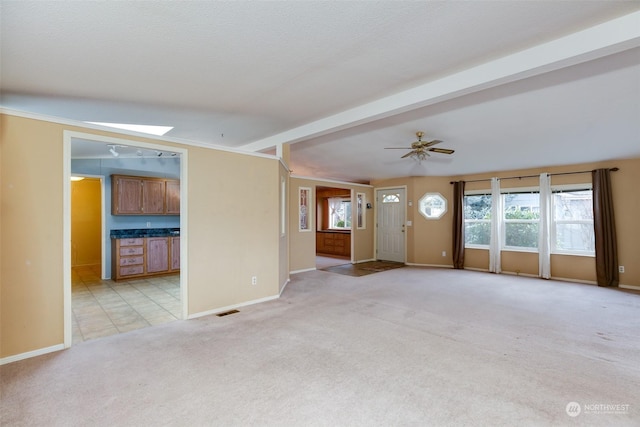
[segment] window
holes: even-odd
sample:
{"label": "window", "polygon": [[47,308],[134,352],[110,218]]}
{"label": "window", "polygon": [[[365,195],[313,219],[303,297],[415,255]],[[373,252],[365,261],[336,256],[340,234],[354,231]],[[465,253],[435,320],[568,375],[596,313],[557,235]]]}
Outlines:
{"label": "window", "polygon": [[504,221],[502,246],[509,249],[526,250],[537,250],[538,246],[539,221],[540,217],[540,201],[538,192],[531,192],[529,193],[507,193],[502,195],[503,199],[503,221]]}
{"label": "window", "polygon": [[340,198],[329,198],[329,205],[330,212],[329,219],[329,228],[334,229],[351,229],[351,203],[350,199]]}
{"label": "window", "polygon": [[[595,252],[595,242],[593,220],[593,196],[588,184],[553,187],[550,203],[550,231],[551,253],[594,256]],[[537,252],[540,232],[540,193],[535,189],[525,192],[506,192],[501,194],[502,216],[495,221],[501,221],[501,241],[500,248],[504,250]],[[491,194],[465,194],[464,201],[465,247],[488,249],[490,244],[492,220],[491,216],[492,200]]]}
{"label": "window", "polygon": [[385,203],[398,203],[400,202],[399,195],[385,195],[382,202]]}
{"label": "window", "polygon": [[306,187],[299,187],[299,231],[311,231],[311,189]]}
{"label": "window", "polygon": [[593,219],[593,198],[591,189],[581,190],[554,191],[552,201],[552,246],[551,250],[555,253],[595,254],[595,243]]}
{"label": "window", "polygon": [[464,198],[464,212],[465,234],[465,246],[472,247],[488,247],[490,243],[491,229],[491,194],[479,194],[477,195],[466,195]]}
{"label": "window", "polygon": [[357,207],[357,211],[356,215],[357,219],[357,228],[362,229],[366,228],[366,218],[365,211],[366,197],[365,193],[357,193],[356,195]]}
{"label": "window", "polygon": [[430,219],[438,219],[442,217],[447,211],[447,201],[441,194],[437,193],[426,193],[419,201],[419,205],[418,210],[425,218]]}

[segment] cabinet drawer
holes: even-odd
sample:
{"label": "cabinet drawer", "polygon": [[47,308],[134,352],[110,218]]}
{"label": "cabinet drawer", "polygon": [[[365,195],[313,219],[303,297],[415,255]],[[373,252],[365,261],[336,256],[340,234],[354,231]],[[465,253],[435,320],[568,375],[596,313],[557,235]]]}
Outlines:
{"label": "cabinet drawer", "polygon": [[121,256],[132,255],[143,255],[144,251],[143,247],[141,246],[134,246],[130,247],[121,247],[120,250],[120,254]]}
{"label": "cabinet drawer", "polygon": [[134,266],[128,266],[120,267],[120,274],[121,276],[132,275],[142,274],[143,272],[143,265],[136,265]]}
{"label": "cabinet drawer", "polygon": [[120,266],[135,265],[142,265],[143,263],[143,256],[136,256],[132,257],[124,257],[120,258]]}
{"label": "cabinet drawer", "polygon": [[120,239],[120,246],[142,246],[144,242],[144,238],[131,238],[127,239]]}

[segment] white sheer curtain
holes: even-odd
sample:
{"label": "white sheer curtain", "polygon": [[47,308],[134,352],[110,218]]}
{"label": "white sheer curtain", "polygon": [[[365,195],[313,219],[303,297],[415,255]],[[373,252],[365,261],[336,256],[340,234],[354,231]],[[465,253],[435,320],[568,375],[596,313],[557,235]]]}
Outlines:
{"label": "white sheer curtain", "polygon": [[499,220],[502,214],[502,199],[500,191],[500,180],[495,177],[491,179],[492,202],[491,211],[491,228],[490,247],[489,254],[490,258],[489,267],[489,271],[495,273],[501,273],[501,253],[500,249],[502,221]]}
{"label": "white sheer curtain", "polygon": [[328,199],[329,209],[330,220],[329,223],[329,227],[333,227],[339,220],[339,218],[337,218],[338,213],[337,211],[342,200],[341,198],[330,198]]}
{"label": "white sheer curtain", "polygon": [[550,241],[551,209],[551,199],[552,195],[550,177],[546,172],[540,175],[540,206],[539,237],[538,247],[539,255],[539,275],[541,278],[548,279],[551,277],[550,270]]}

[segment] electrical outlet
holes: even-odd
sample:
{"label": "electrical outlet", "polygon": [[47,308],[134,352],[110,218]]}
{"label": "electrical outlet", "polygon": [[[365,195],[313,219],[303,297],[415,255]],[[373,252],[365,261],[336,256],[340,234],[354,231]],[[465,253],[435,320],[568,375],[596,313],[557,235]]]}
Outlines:
{"label": "electrical outlet", "polygon": [[257,276],[252,276],[252,280],[251,281],[252,285],[257,285]]}
{"label": "electrical outlet", "polygon": [[624,273],[625,271],[625,267],[623,266],[619,266],[619,273]]}
{"label": "electrical outlet", "polygon": [[151,222],[149,221],[147,222],[146,223],[146,227],[149,228],[151,227]]}

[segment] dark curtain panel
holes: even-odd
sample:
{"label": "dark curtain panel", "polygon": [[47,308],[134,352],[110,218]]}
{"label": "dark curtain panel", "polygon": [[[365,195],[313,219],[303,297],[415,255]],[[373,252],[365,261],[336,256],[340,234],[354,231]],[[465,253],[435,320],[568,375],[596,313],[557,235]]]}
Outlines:
{"label": "dark curtain panel", "polygon": [[455,269],[464,269],[464,250],[465,246],[464,225],[464,181],[458,181],[454,183],[453,214],[453,265]]}
{"label": "dark curtain panel", "polygon": [[619,280],[617,250],[617,242],[611,188],[610,173],[610,169],[598,169],[592,171],[593,193],[593,208],[595,239],[596,270],[598,286],[618,286]]}

